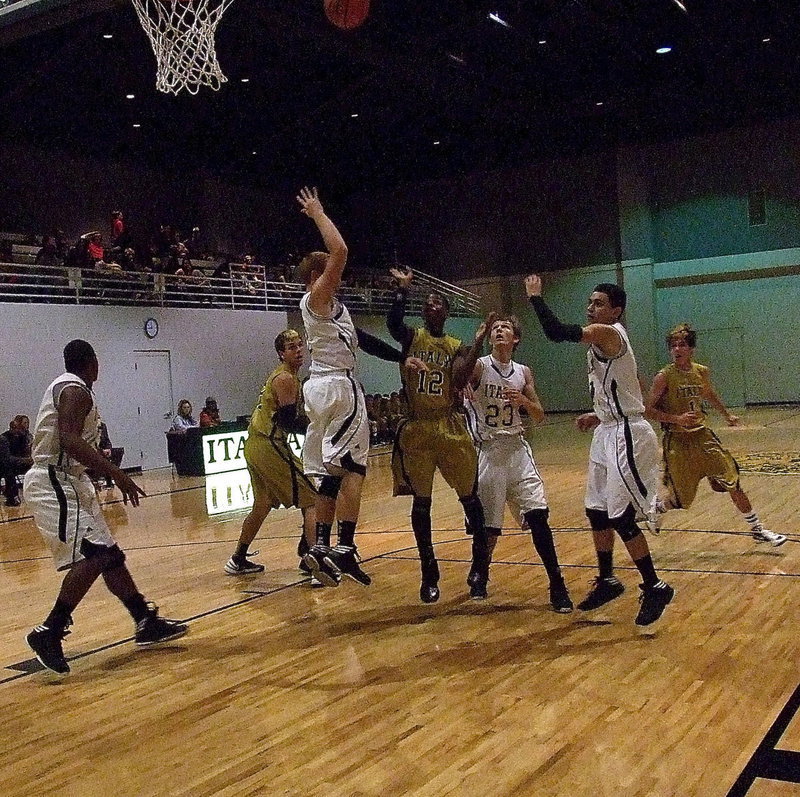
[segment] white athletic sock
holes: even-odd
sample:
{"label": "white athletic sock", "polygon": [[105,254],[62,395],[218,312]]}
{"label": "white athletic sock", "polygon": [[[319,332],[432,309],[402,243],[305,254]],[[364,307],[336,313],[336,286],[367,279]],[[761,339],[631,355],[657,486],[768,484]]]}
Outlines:
{"label": "white athletic sock", "polygon": [[761,531],[763,527],[755,511],[751,511],[750,513],[743,513],[745,519],[754,533],[757,533]]}

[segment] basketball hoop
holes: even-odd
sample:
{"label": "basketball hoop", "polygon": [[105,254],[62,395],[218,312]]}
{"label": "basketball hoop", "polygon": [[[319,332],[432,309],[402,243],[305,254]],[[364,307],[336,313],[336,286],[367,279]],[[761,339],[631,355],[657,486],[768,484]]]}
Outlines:
{"label": "basketball hoop", "polygon": [[227,79],[220,69],[215,50],[215,33],[222,16],[233,0],[132,0],[141,24],[148,36],[156,58],[157,66],[156,89],[165,93],[178,94],[183,88],[195,95],[204,84],[217,92]]}

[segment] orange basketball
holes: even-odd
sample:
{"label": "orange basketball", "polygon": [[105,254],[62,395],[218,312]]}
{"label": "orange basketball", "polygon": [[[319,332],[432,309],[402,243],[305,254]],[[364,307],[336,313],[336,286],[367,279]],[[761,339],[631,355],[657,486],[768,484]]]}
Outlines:
{"label": "orange basketball", "polygon": [[324,6],[326,15],[330,22],[339,28],[345,30],[350,30],[354,29],[363,23],[368,15],[370,0],[324,0]]}

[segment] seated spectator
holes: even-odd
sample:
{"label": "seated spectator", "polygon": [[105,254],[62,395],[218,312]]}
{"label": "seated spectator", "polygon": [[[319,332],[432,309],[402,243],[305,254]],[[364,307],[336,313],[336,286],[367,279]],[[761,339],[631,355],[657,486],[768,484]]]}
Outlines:
{"label": "seated spectator", "polygon": [[88,265],[92,266],[95,262],[103,260],[105,252],[102,242],[102,235],[98,232],[93,232],[82,236],[88,239],[87,247]]}
{"label": "seated spectator", "polygon": [[192,406],[189,400],[182,398],[177,407],[177,414],[173,419],[171,427],[169,431],[172,433],[185,434],[188,429],[199,427],[199,423],[192,415]]}
{"label": "seated spectator", "polygon": [[[114,448],[110,440],[105,422],[100,421],[99,430],[98,451],[105,457],[113,462],[118,467],[120,466],[124,452],[124,448]],[[87,474],[89,475],[96,487],[99,487],[101,476],[87,469]],[[111,488],[115,485],[110,478],[105,477],[105,484],[106,488]]]}
{"label": "seated spectator", "polygon": [[218,408],[216,399],[210,396],[206,398],[205,405],[202,409],[199,418],[199,426],[202,428],[209,428],[218,426],[220,423],[220,414]]}
{"label": "seated spectator", "polygon": [[60,260],[58,254],[55,238],[52,236],[44,236],[41,249],[37,253],[35,259],[35,264],[47,267],[52,267],[60,265]]}
{"label": "seated spectator", "polygon": [[15,507],[20,505],[19,487],[16,477],[25,474],[33,464],[32,453],[32,446],[33,438],[29,431],[29,417],[24,415],[18,415],[9,423],[9,430],[0,435],[0,474],[5,482],[4,492],[6,500],[6,506]]}

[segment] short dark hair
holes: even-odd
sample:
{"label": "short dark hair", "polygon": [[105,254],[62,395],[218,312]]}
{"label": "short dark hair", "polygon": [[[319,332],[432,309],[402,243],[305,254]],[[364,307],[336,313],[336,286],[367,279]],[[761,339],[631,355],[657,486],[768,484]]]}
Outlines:
{"label": "short dark hair", "polygon": [[308,254],[303,258],[298,266],[296,275],[299,281],[306,285],[309,283],[312,271],[316,271],[321,274],[324,270],[328,259],[328,253],[319,251],[315,251]]}
{"label": "short dark hair", "polygon": [[687,345],[691,348],[696,348],[697,332],[687,323],[681,323],[674,327],[667,333],[666,338],[667,348],[671,346],[673,340],[679,338],[685,338]]}
{"label": "short dark hair", "polygon": [[274,343],[275,349],[280,356],[285,350],[287,342],[296,338],[301,338],[300,334],[295,330],[290,328],[283,331],[276,336]]}
{"label": "short dark hair", "polygon": [[625,290],[616,284],[610,283],[601,283],[595,286],[594,291],[604,293],[608,296],[611,306],[615,308],[620,308],[625,312],[627,297]]}
{"label": "short dark hair", "polygon": [[80,339],[76,339],[69,342],[65,347],[63,353],[65,367],[70,373],[75,373],[77,369],[82,369],[83,367],[96,360],[96,355],[92,346],[86,341]]}

